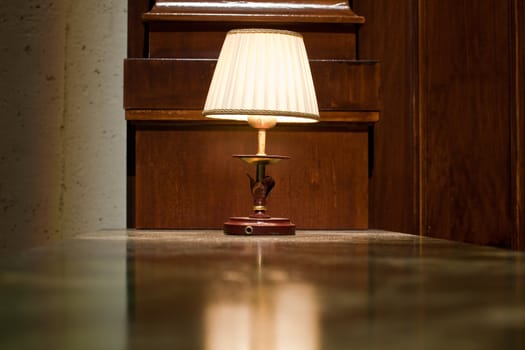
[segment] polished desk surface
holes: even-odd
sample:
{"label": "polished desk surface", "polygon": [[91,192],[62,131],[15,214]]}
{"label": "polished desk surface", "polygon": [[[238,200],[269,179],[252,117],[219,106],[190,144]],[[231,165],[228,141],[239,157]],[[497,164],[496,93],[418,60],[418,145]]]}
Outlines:
{"label": "polished desk surface", "polygon": [[208,350],[259,349],[525,349],[525,254],[383,231],[301,232],[291,237],[230,237],[216,231],[173,232],[129,231],[109,231],[84,235],[0,259],[0,349],[204,349]]}

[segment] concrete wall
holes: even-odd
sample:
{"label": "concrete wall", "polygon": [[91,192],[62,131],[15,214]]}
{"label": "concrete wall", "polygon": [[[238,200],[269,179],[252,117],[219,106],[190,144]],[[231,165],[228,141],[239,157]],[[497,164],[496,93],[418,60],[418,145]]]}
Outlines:
{"label": "concrete wall", "polygon": [[110,228],[121,228],[125,226],[125,125],[122,104],[122,64],[126,50],[126,0],[27,0],[18,2],[6,2],[0,8],[0,252],[12,251],[25,247],[39,245],[51,240],[66,238],[82,232]]}

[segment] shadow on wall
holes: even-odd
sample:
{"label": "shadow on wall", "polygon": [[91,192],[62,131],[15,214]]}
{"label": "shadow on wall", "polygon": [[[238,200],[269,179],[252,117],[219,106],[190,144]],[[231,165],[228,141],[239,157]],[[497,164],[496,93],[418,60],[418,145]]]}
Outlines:
{"label": "shadow on wall", "polygon": [[126,1],[75,2],[34,0],[22,2],[7,2],[0,10],[0,82],[0,103],[3,116],[0,120],[0,252],[4,253],[93,230],[112,227],[123,227],[125,222],[125,126],[122,107],[122,61],[125,55],[126,41]]}

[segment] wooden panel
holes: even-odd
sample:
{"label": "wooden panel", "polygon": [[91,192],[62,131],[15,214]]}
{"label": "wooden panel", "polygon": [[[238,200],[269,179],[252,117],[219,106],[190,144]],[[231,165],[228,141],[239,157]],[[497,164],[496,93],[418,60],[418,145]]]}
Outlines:
{"label": "wooden panel", "polygon": [[195,1],[178,2],[157,0],[151,11],[147,12],[143,17],[151,26],[149,54],[153,58],[217,58],[227,31],[235,28],[258,27],[288,29],[303,33],[309,57],[315,59],[355,59],[355,38],[358,25],[364,22],[364,18],[355,14],[350,7],[348,1],[327,0],[275,1],[248,1],[208,2],[204,7],[201,2]]}
{"label": "wooden panel", "polygon": [[146,27],[142,20],[142,15],[150,9],[150,0],[128,0],[128,16],[127,39],[127,58],[134,58],[147,57],[148,50],[147,45],[148,34],[146,30]]}
{"label": "wooden panel", "polygon": [[422,46],[421,75],[424,151],[425,225],[426,235],[478,243],[510,247],[513,216],[512,204],[514,195],[509,180],[512,179],[509,136],[513,98],[508,91],[512,91],[513,73],[513,35],[510,31],[512,20],[511,1],[446,0],[420,2]]}
{"label": "wooden panel", "polygon": [[516,210],[516,233],[514,239],[514,247],[517,249],[525,250],[525,153],[524,149],[525,141],[525,2],[520,0],[514,0],[514,18],[515,22],[514,29],[516,54],[515,71],[516,84],[515,103],[516,108],[515,112],[514,135],[514,144],[515,168],[516,176],[515,180],[516,186],[516,198],[515,202]]}
{"label": "wooden panel", "polygon": [[524,117],[524,63],[525,3],[519,0],[491,1],[428,1],[406,0],[393,2],[385,0],[354,0],[355,11],[367,18],[367,22],[359,32],[359,58],[373,57],[381,60],[384,109],[374,132],[374,168],[371,180],[370,203],[370,222],[373,227],[423,234],[477,243],[525,249],[524,216],[525,189],[523,143],[525,128]]}
{"label": "wooden panel", "polygon": [[[142,17],[144,13],[151,9],[151,0],[128,0],[127,43],[127,58],[143,58],[148,56],[148,43],[149,35],[147,25],[143,23]],[[126,185],[127,189],[126,194],[126,221],[127,227],[135,227],[135,214],[134,210],[135,196],[135,166],[134,139],[135,135],[133,126],[127,125],[127,172]]]}
{"label": "wooden panel", "polygon": [[[124,103],[126,109],[202,109],[213,73],[216,61],[211,60],[150,59],[146,60],[134,59],[125,61],[125,88]],[[373,110],[378,111],[380,107],[380,72],[379,65],[375,62],[366,62],[339,60],[328,60],[318,61],[314,60],[310,63],[320,110]]]}
{"label": "wooden panel", "polygon": [[[207,25],[190,23],[176,24],[151,23],[149,57],[154,58],[218,58],[227,30],[254,26],[245,24],[240,25],[236,23],[227,26]],[[341,28],[330,26],[317,27],[293,25],[265,25],[266,28],[275,27],[279,29],[287,29],[302,32],[309,59],[356,59],[356,35],[352,27],[341,32]]]}
{"label": "wooden panel", "polygon": [[150,58],[201,58],[216,59],[218,56],[226,35],[225,29],[221,27],[205,28],[200,24],[161,24],[153,23],[150,35]]}
{"label": "wooden panel", "polygon": [[[198,110],[130,110],[126,111],[126,120],[131,121],[156,121],[161,122],[170,121],[191,122],[196,125],[203,123],[206,125],[247,125],[243,122],[223,120],[207,118],[202,115],[202,110]],[[373,124],[379,120],[379,112],[375,111],[324,111],[319,113],[321,122],[315,125],[314,127],[325,124],[340,124],[349,127],[363,126],[363,124]],[[309,127],[313,127],[311,123]]]}
{"label": "wooden panel", "polygon": [[[253,175],[254,169],[236,159],[231,158],[231,154],[254,153],[257,133],[248,127],[216,127],[210,128],[185,126],[169,127],[150,127],[138,125],[136,137],[137,167],[136,226],[151,228],[221,228],[223,222],[230,216],[247,216],[251,210],[251,199],[247,172]],[[309,131],[307,127],[296,129],[278,127],[270,131],[268,137],[268,151],[273,154],[289,155],[293,158],[269,167],[266,172],[275,178],[277,185],[269,196],[269,215],[290,217],[299,228],[321,229],[368,228],[367,175],[367,131],[351,131],[339,128],[328,128]]]}
{"label": "wooden panel", "polygon": [[381,77],[383,104],[380,121],[374,126],[373,151],[374,166],[370,184],[370,226],[390,230],[418,234],[418,188],[415,127],[416,113],[414,106],[417,83],[415,47],[417,43],[415,29],[417,22],[416,12],[417,0],[353,0],[354,10],[368,20],[359,33],[359,58],[373,58],[381,61]]}
{"label": "wooden panel", "polygon": [[364,18],[354,13],[349,5],[349,1],[331,0],[278,0],[268,1],[264,0],[242,1],[237,0],[227,1],[209,1],[203,6],[203,2],[196,0],[191,0],[183,2],[156,0],[152,10],[145,14],[144,18],[148,21],[185,22],[203,22],[207,23],[244,22],[268,24],[277,23],[328,23],[347,24],[364,23]]}
{"label": "wooden panel", "polygon": [[124,69],[124,105],[126,109],[203,109],[205,100],[212,77],[216,60],[178,60],[158,59],[136,60],[125,60]]}

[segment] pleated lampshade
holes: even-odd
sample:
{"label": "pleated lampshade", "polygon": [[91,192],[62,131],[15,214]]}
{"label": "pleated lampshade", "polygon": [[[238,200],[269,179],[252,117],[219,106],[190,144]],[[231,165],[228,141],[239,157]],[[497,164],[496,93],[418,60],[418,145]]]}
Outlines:
{"label": "pleated lampshade", "polygon": [[228,32],[221,50],[204,107],[203,115],[212,118],[238,120],[246,120],[250,117],[257,116],[265,116],[274,117],[277,122],[315,122],[319,120],[319,112],[308,59],[302,35],[291,31],[264,29],[240,29]]}

